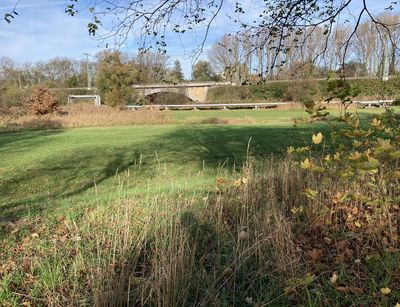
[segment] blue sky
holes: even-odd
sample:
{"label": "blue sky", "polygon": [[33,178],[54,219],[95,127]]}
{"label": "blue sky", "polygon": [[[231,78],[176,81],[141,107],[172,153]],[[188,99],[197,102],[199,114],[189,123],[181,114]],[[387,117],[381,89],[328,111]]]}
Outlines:
{"label": "blue sky", "polygon": [[[73,17],[67,16],[64,12],[65,5],[69,2],[65,0],[20,0],[18,8],[19,16],[10,24],[0,20],[0,39],[1,43],[0,56],[6,56],[14,59],[17,63],[32,62],[49,59],[58,56],[63,56],[78,59],[83,58],[83,53],[95,54],[100,51],[99,42],[89,37],[86,27],[87,23],[91,21],[90,16],[84,13],[80,13]],[[192,51],[200,42],[204,32],[204,28],[200,28],[196,33],[191,33],[180,36],[173,35],[167,36],[168,52],[172,64],[175,59],[179,59],[182,64],[186,77],[190,76],[191,67],[193,63]],[[226,16],[226,12],[222,12],[212,25],[204,52],[199,58],[206,58],[206,50],[227,32],[235,32],[239,28]],[[255,7],[257,0],[243,0],[242,4],[246,11],[246,19],[258,14],[257,10],[249,10],[245,8]],[[0,3],[0,16],[3,16],[13,8],[17,0],[5,0]],[[376,12],[392,1],[386,0],[380,1],[374,0],[367,0]],[[121,50],[136,54],[138,45],[132,38]],[[225,7],[234,7],[235,0],[226,0]],[[355,0],[356,7],[362,0]]]}
{"label": "blue sky", "polygon": [[[0,40],[2,44],[0,51],[0,57],[5,56],[10,57],[18,63],[39,61],[48,59],[58,56],[80,59],[84,57],[83,53],[95,54],[102,49],[100,42],[88,36],[86,25],[92,20],[88,14],[80,13],[72,17],[64,13],[65,6],[68,1],[62,0],[20,0],[17,11],[19,15],[9,24],[0,19]],[[193,63],[192,50],[200,43],[204,28],[196,32],[180,36],[172,35],[168,38],[168,54],[171,59],[171,65],[177,58],[181,61],[186,77],[190,77],[191,67]],[[226,16],[222,16],[213,23],[206,49],[219,39],[224,33],[232,31],[232,24]],[[0,17],[14,8],[16,0],[5,0],[0,6]],[[133,38],[128,44],[119,49],[132,53],[137,53],[138,44]],[[206,51],[199,58],[206,58]],[[229,21],[230,27],[226,26]]]}

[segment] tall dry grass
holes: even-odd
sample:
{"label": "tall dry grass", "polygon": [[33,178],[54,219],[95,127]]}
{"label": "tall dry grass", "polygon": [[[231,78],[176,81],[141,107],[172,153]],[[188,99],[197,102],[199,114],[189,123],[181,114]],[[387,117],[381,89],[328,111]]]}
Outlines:
{"label": "tall dry grass", "polygon": [[31,303],[47,302],[54,305],[67,305],[72,302],[98,306],[186,306],[243,305],[249,296],[265,302],[275,299],[273,292],[263,291],[266,284],[284,284],[286,278],[291,278],[302,272],[300,259],[294,245],[291,221],[287,217],[287,212],[301,196],[302,179],[289,162],[277,163],[270,161],[265,171],[256,171],[250,162],[238,175],[236,180],[227,178],[218,180],[216,191],[208,194],[182,198],[156,196],[144,203],[140,198],[126,199],[106,207],[98,207],[88,212],[83,219],[63,221],[55,233],[61,233],[77,242],[71,254],[71,246],[59,245],[60,253],[68,253],[70,257],[61,260],[64,280],[51,291],[47,291]]}
{"label": "tall dry grass", "polygon": [[49,114],[40,116],[26,115],[17,115],[19,116],[5,115],[0,117],[0,127],[9,131],[16,131],[26,129],[66,128],[79,127],[104,126],[130,125],[149,124],[166,124],[172,122],[166,115],[159,111],[155,110],[145,110],[133,111],[105,106],[97,107],[87,104],[77,104],[65,106],[60,114]]}
{"label": "tall dry grass", "polygon": [[[28,288],[23,289],[32,304],[57,305],[124,306],[200,306],[291,305],[288,295],[282,294],[289,284],[291,289],[304,285],[304,273],[309,271],[309,264],[304,258],[307,253],[314,257],[315,249],[311,243],[305,254],[299,249],[298,236],[312,232],[309,238],[329,236],[330,241],[335,242],[334,231],[336,226],[321,228],[320,216],[332,201],[321,195],[310,201],[304,192],[307,187],[320,185],[325,175],[307,175],[289,158],[282,160],[269,160],[258,166],[249,158],[242,170],[231,177],[222,174],[216,181],[215,189],[207,194],[197,194],[189,196],[163,195],[125,198],[116,203],[91,209],[81,218],[64,220],[53,231],[51,240],[59,254],[69,255],[60,260],[58,269],[64,275],[59,282],[50,289],[45,281],[38,281],[44,291],[33,296]],[[340,191],[342,187],[331,181],[327,187],[333,191]],[[300,221],[296,216],[296,210],[301,204],[305,207]],[[66,238],[75,242],[72,246],[64,243],[61,238]],[[336,245],[327,244],[331,250]]]}

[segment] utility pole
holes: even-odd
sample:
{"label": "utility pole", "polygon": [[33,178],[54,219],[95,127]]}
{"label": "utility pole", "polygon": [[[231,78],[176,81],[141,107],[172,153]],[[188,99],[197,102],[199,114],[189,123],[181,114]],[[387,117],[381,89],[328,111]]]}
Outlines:
{"label": "utility pole", "polygon": [[87,86],[89,90],[91,89],[92,85],[92,80],[90,71],[89,62],[89,56],[92,56],[88,53],[83,53],[86,57],[86,62],[87,78]]}

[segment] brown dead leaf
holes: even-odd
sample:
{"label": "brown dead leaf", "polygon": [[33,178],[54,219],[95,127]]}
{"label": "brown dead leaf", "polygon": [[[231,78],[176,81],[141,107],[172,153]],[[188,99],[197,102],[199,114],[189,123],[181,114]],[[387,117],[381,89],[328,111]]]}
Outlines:
{"label": "brown dead leaf", "polygon": [[354,287],[350,289],[351,292],[356,295],[360,295],[364,293],[364,290],[362,288]]}
{"label": "brown dead leaf", "polygon": [[307,252],[307,256],[312,260],[315,261],[319,261],[321,259],[323,252],[323,250],[319,249],[314,249],[312,250]]}
{"label": "brown dead leaf", "polygon": [[347,256],[352,256],[353,254],[353,250],[352,250],[348,248],[347,247],[344,251],[343,249],[343,254]]}
{"label": "brown dead leaf", "polygon": [[336,248],[339,250],[344,250],[348,248],[349,248],[350,245],[348,241],[347,240],[343,240],[336,243]]}
{"label": "brown dead leaf", "polygon": [[336,290],[340,292],[349,292],[350,288],[349,290],[349,287],[345,286],[339,286],[335,288],[337,289]]}
{"label": "brown dead leaf", "polygon": [[396,253],[400,252],[400,249],[392,247],[390,247],[383,250],[387,253]]}
{"label": "brown dead leaf", "polygon": [[218,178],[217,177],[216,182],[217,185],[221,185],[225,184],[226,180],[223,178]]}
{"label": "brown dead leaf", "polygon": [[384,244],[382,245],[389,246],[390,246],[389,241],[386,237],[382,237],[382,241],[380,241]]}
{"label": "brown dead leaf", "polygon": [[339,254],[339,255],[333,258],[333,261],[335,265],[343,264],[344,263],[346,258],[344,254]]}

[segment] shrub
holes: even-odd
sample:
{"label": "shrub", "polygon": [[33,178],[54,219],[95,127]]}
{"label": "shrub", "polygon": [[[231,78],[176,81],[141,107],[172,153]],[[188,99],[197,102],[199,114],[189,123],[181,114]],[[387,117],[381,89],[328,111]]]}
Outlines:
{"label": "shrub", "polygon": [[104,99],[106,103],[107,104],[111,106],[116,106],[121,105],[121,102],[125,100],[126,96],[127,96],[121,88],[116,87],[118,86],[113,86],[110,90],[104,93]]}
{"label": "shrub", "polygon": [[393,102],[392,105],[395,106],[400,106],[400,98],[396,98]]}
{"label": "shrub", "polygon": [[[398,227],[399,223],[398,206],[400,195],[399,183],[400,177],[399,169],[400,157],[400,116],[389,109],[384,115],[373,118],[369,123],[362,123],[360,118],[354,114],[350,114],[343,118],[344,125],[334,129],[330,136],[331,141],[329,146],[324,144],[324,137],[321,132],[313,135],[311,146],[298,148],[288,148],[288,152],[298,161],[299,168],[303,170],[305,179],[313,177],[319,179],[307,187],[304,192],[308,199],[308,206],[314,210],[316,224],[329,226],[330,231],[352,231],[359,235],[358,242],[363,253],[369,249],[398,246]],[[329,201],[318,209],[314,205],[322,198]]]}
{"label": "shrub", "polygon": [[310,115],[311,119],[311,121],[320,120],[326,119],[328,117],[329,113],[329,112],[325,110],[327,109],[325,105],[323,105],[320,103],[316,104],[312,98],[308,96],[303,96],[300,100],[300,101],[305,107],[305,111]]}
{"label": "shrub", "polygon": [[[235,86],[211,88],[208,93],[207,100],[220,102],[231,101],[238,101],[245,100],[249,101],[260,100],[272,100],[300,102],[305,99],[311,99],[316,102],[323,101],[325,97],[331,96],[331,84],[341,80],[307,80],[299,81],[293,80],[291,81],[282,81],[268,82],[264,84],[257,84],[241,86]],[[384,82],[379,79],[356,79],[346,80],[346,85],[350,86],[352,90],[357,90],[359,96],[364,98],[377,99],[389,99],[400,95],[400,78],[396,77]]]}
{"label": "shrub", "polygon": [[186,96],[182,94],[165,92],[163,93],[158,93],[151,95],[147,96],[141,101],[137,97],[135,101],[139,100],[139,105],[142,101],[142,104],[156,105],[167,104],[167,105],[186,104],[192,103],[192,101]]}
{"label": "shrub", "polygon": [[322,95],[321,97],[319,82],[312,80],[305,80],[301,81],[296,81],[290,82],[287,89],[285,93],[286,99],[287,101],[301,102],[304,100],[309,100],[318,101],[322,100]]}
{"label": "shrub", "polygon": [[399,89],[400,88],[399,77],[389,79],[388,81],[383,81],[379,79],[354,79],[348,81],[352,86],[358,88],[360,93],[359,96],[378,98],[376,99],[390,98],[400,94]]}
{"label": "shrub", "polygon": [[217,101],[221,102],[230,101],[234,101],[247,99],[251,100],[252,96],[249,89],[249,86],[236,86],[232,87],[230,86],[228,87],[220,87],[212,88],[208,91],[207,98],[208,101]]}
{"label": "shrub", "polygon": [[29,90],[21,89],[11,84],[0,84],[0,113],[5,114],[14,113],[12,110],[13,108],[14,110],[19,107],[20,107],[23,100],[23,98]]}
{"label": "shrub", "polygon": [[25,100],[25,104],[28,108],[28,112],[34,115],[42,115],[56,113],[60,112],[59,105],[59,101],[56,95],[51,91],[47,88],[43,87],[39,87],[34,89],[31,95]]}
{"label": "shrub", "polygon": [[345,117],[350,114],[347,111],[348,107],[353,103],[353,99],[358,96],[360,92],[360,88],[343,79],[336,80],[330,80],[326,82],[326,89],[328,97],[325,101],[329,103],[334,100],[340,100],[340,110],[339,110],[341,118]]}
{"label": "shrub", "polygon": [[288,94],[287,96],[289,85],[289,83],[285,82],[273,82],[275,83],[264,84],[254,85],[250,87],[250,91],[252,96],[256,98],[268,100],[269,99],[286,100],[290,100],[292,99],[288,99]]}

